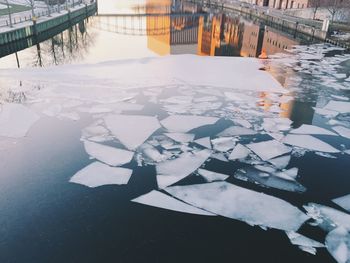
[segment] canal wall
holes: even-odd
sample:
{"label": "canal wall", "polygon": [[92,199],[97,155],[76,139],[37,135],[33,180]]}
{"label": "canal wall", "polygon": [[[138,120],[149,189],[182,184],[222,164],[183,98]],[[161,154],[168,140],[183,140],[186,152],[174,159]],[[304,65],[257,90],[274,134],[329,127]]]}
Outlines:
{"label": "canal wall", "polygon": [[97,12],[97,3],[95,2],[91,4],[86,5],[78,9],[70,11],[69,9],[67,13],[39,22],[32,21],[29,26],[27,23],[22,27],[9,30],[4,32],[0,32],[0,49],[2,49],[2,46],[8,46],[15,42],[27,39],[31,39],[32,37],[36,37],[40,38],[40,34],[45,34],[46,31],[56,29],[54,28],[59,28],[63,25],[70,24],[72,25],[77,23],[83,19],[93,15]]}

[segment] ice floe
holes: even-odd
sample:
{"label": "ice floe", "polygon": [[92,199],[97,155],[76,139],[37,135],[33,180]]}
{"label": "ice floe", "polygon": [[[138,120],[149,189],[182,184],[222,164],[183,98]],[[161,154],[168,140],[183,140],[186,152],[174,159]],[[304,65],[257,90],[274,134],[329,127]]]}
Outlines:
{"label": "ice floe", "polygon": [[310,150],[317,151],[332,153],[337,153],[340,151],[338,150],[332,146],[314,137],[309,135],[300,135],[288,134],[282,141],[283,143],[303,148]]}
{"label": "ice floe", "polygon": [[76,173],[70,180],[70,182],[84,185],[92,188],[104,185],[122,185],[127,184],[132,174],[132,170],[130,169],[118,167],[111,167],[105,164],[98,162],[93,162],[81,170]]}
{"label": "ice floe", "polygon": [[265,161],[284,154],[288,153],[292,150],[291,147],[289,147],[275,140],[269,140],[271,141],[266,141],[255,143],[247,144],[246,146],[256,154],[263,160]]}
{"label": "ice floe", "polygon": [[219,133],[218,136],[228,137],[229,136],[236,136],[249,135],[253,135],[257,133],[255,130],[254,132],[254,130],[239,126],[232,126]]}
{"label": "ice floe", "polygon": [[336,135],[334,136],[338,135],[330,131],[323,128],[311,125],[304,124],[298,128],[291,131],[290,133],[297,134],[307,134],[324,135]]}
{"label": "ice floe", "polygon": [[229,176],[229,175],[224,174],[211,171],[199,168],[197,172],[198,172],[198,174],[202,176],[206,181],[207,182],[222,181],[226,180]]}
{"label": "ice floe", "polygon": [[350,235],[349,230],[348,230],[343,227],[338,227],[330,232],[326,237],[326,242],[325,242],[327,249],[329,252],[338,263],[349,263],[350,261]]}
{"label": "ice floe", "polygon": [[138,147],[151,135],[160,127],[157,117],[148,116],[128,115],[111,115],[104,118],[107,127],[116,138],[126,147],[131,150],[134,150]]}
{"label": "ice floe", "polygon": [[342,126],[336,126],[331,128],[333,129],[333,130],[337,132],[337,133],[343,137],[350,139],[350,129]]}
{"label": "ice floe", "polygon": [[244,159],[245,158],[249,155],[250,151],[250,150],[243,145],[238,143],[231,152],[228,158],[230,160]]}
{"label": "ice floe", "polygon": [[293,245],[297,245],[300,249],[304,251],[314,255],[316,254],[316,249],[314,248],[321,248],[325,247],[325,245],[319,242],[304,236],[298,233],[291,231],[287,231],[286,233],[290,241]]}
{"label": "ice floe", "polygon": [[152,191],[148,193],[131,200],[133,202],[134,202],[146,205],[165,209],[179,212],[193,214],[211,216],[215,216],[215,214],[206,211],[187,204],[172,197],[161,192],[154,190],[152,190]]}
{"label": "ice floe", "polygon": [[195,136],[194,134],[178,133],[165,133],[165,135],[177,142],[181,143],[192,142]]}
{"label": "ice floe", "polygon": [[212,148],[211,144],[210,137],[203,137],[205,138],[201,138],[194,141],[196,143],[199,145],[200,145],[206,148],[210,149]]}
{"label": "ice floe", "polygon": [[348,195],[347,195],[337,198],[333,199],[332,201],[341,207],[350,212],[350,194]]}
{"label": "ice floe", "polygon": [[111,166],[118,166],[123,165],[130,162],[133,158],[134,152],[113,147],[87,141],[85,141],[84,144],[85,149],[88,154],[94,158]]}
{"label": "ice floe", "polygon": [[27,107],[20,104],[6,103],[1,106],[0,117],[0,136],[13,138],[17,138],[24,137],[35,122],[39,120],[39,116]]}
{"label": "ice floe", "polygon": [[269,162],[277,168],[279,169],[283,169],[284,168],[289,164],[291,157],[290,155],[285,155],[287,156],[283,156],[275,158],[268,160],[268,162]]}
{"label": "ice floe", "polygon": [[333,101],[333,100],[329,102],[328,103],[324,108],[324,109],[334,111],[341,113],[349,113],[350,111],[350,102],[340,101]]}
{"label": "ice floe", "polygon": [[234,138],[230,137],[220,137],[222,138],[218,138],[211,140],[213,147],[214,150],[222,152],[226,152],[233,148],[235,148],[234,147],[236,143]]}
{"label": "ice floe", "polygon": [[250,190],[230,184],[226,182],[215,182],[211,183],[182,186],[174,186],[164,189],[173,196],[185,202],[213,213],[219,215],[226,217],[243,221],[251,225],[257,225],[289,231],[297,231],[300,226],[309,218],[297,208],[285,201],[278,198]]}
{"label": "ice floe", "polygon": [[181,154],[178,158],[170,160],[165,161],[160,163],[156,165],[157,179],[158,187],[162,189],[179,181],[192,173],[196,170],[208,159],[211,154],[210,150],[204,149],[206,150],[197,151],[192,153],[188,152]]}
{"label": "ice floe", "polygon": [[206,125],[210,125],[215,123],[218,119],[219,118],[213,117],[200,116],[192,115],[172,115],[161,121],[161,124],[168,130],[174,132],[187,132],[193,129]]}

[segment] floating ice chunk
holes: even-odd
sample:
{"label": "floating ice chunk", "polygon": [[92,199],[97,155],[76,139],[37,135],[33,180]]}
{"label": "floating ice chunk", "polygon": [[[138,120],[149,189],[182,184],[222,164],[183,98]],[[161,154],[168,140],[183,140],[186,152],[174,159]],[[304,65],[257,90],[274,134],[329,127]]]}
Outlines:
{"label": "floating ice chunk", "polygon": [[79,114],[78,114],[74,112],[65,112],[67,113],[63,113],[59,114],[59,118],[63,118],[68,119],[75,121],[78,121],[80,118]]}
{"label": "floating ice chunk", "polygon": [[230,160],[243,159],[247,157],[249,155],[250,151],[246,147],[241,144],[237,144],[234,148],[230,154],[228,159]]}
{"label": "floating ice chunk", "polygon": [[336,136],[336,134],[330,131],[323,128],[311,125],[304,124],[298,128],[291,131],[291,133],[296,134],[310,134],[327,135],[332,135]]}
{"label": "floating ice chunk", "polygon": [[219,215],[226,217],[243,221],[251,225],[257,225],[289,231],[296,231],[309,218],[297,208],[282,200],[272,196],[250,190],[230,184],[226,182],[215,182],[211,183],[183,186],[176,186],[165,188],[166,191],[175,197],[197,207],[213,213]]}
{"label": "floating ice chunk", "polygon": [[111,115],[104,118],[107,127],[118,140],[130,150],[135,150],[139,146],[153,133],[160,127],[160,125],[157,118],[149,116],[125,115]]}
{"label": "floating ice chunk", "polygon": [[85,141],[84,144],[85,149],[88,154],[94,158],[107,164],[111,166],[118,166],[123,165],[130,162],[133,158],[134,152],[129,151],[108,146],[96,143],[87,141]]}
{"label": "floating ice chunk", "polygon": [[326,237],[326,245],[327,249],[329,252],[338,263],[346,263],[350,262],[350,234],[347,229],[346,229],[342,227],[338,227],[329,233]]}
{"label": "floating ice chunk", "polygon": [[347,195],[331,200],[335,203],[346,210],[348,210],[350,213],[350,194],[348,195]]}
{"label": "floating ice chunk", "polygon": [[198,169],[198,174],[202,176],[207,182],[219,181],[223,181],[227,179],[229,176],[229,175],[218,173],[211,171],[210,171],[203,169]]}
{"label": "floating ice chunk", "polygon": [[275,167],[279,169],[283,169],[289,164],[291,157],[290,155],[286,155],[288,156],[283,156],[268,160],[268,162],[269,162],[275,166]]}
{"label": "floating ice chunk", "polygon": [[289,147],[275,140],[271,140],[269,141],[263,141],[263,142],[247,144],[246,146],[260,157],[261,159],[265,161],[284,154],[289,153],[292,149]]}
{"label": "floating ice chunk", "polygon": [[146,143],[141,146],[140,145],[140,150],[144,153],[145,157],[149,158],[150,159],[155,162],[159,162],[164,161],[170,157],[171,156],[164,155],[166,154],[161,154],[156,148],[151,145],[147,143]]}
{"label": "floating ice chunk", "polygon": [[252,124],[248,121],[244,119],[232,119],[233,121],[234,122],[244,127],[249,129],[250,128],[252,127]]}
{"label": "floating ice chunk", "polygon": [[272,137],[274,139],[280,141],[284,138],[284,134],[283,133],[271,132],[267,134]]}
{"label": "floating ice chunk", "polygon": [[348,97],[335,95],[331,95],[332,97],[340,100],[348,101],[350,99]]}
{"label": "floating ice chunk", "polygon": [[337,116],[339,113],[339,112],[332,110],[325,109],[321,108],[314,108],[316,113],[324,116],[329,118]]}
{"label": "floating ice chunk", "polygon": [[336,111],[340,113],[349,113],[350,111],[350,102],[340,101],[335,101],[331,100],[324,108],[324,109],[329,110]]}
{"label": "floating ice chunk", "polygon": [[127,184],[132,174],[132,170],[126,168],[116,167],[111,167],[102,163],[98,162],[93,162],[81,170],[76,173],[70,180],[70,182],[84,185],[90,187],[96,187],[104,185],[115,185],[113,184],[120,185]]}
{"label": "floating ice chunk", "polygon": [[295,167],[284,171],[275,173],[274,175],[281,178],[286,180],[295,181],[296,178],[298,174],[298,168]]}
{"label": "floating ice chunk", "polygon": [[164,127],[170,131],[177,132],[187,132],[193,129],[206,125],[210,125],[215,123],[218,119],[219,118],[202,116],[190,115],[172,115],[161,121],[161,123]]}
{"label": "floating ice chunk", "polygon": [[192,173],[200,167],[210,156],[211,151],[206,149],[205,150],[194,152],[195,153],[186,152],[182,154],[176,159],[170,160],[157,164],[156,168],[157,174],[157,179],[158,187],[162,189],[166,187],[179,181]]}
{"label": "floating ice chunk", "polygon": [[213,158],[217,160],[225,162],[229,162],[228,160],[223,153],[212,153],[211,156],[211,158]]}
{"label": "floating ice chunk", "polygon": [[293,192],[305,192],[306,188],[299,183],[289,177],[285,174],[286,179],[281,176],[277,176],[276,173],[271,173],[268,171],[263,171],[248,167],[244,170],[240,169],[235,172],[234,177],[237,179],[245,181],[249,181],[256,184],[259,184],[266,187],[270,187],[282,190]]}
{"label": "floating ice chunk", "polygon": [[300,249],[304,251],[314,255],[316,254],[316,249],[314,248],[321,248],[325,247],[325,245],[319,242],[304,236],[295,232],[291,231],[286,231],[286,233],[292,244],[295,245],[299,246]]}
{"label": "floating ice chunk", "polygon": [[190,142],[193,141],[193,140],[195,136],[194,134],[178,133],[166,133],[164,134],[175,141],[182,143]]}
{"label": "floating ice chunk", "polygon": [[256,134],[256,130],[255,132],[254,130],[239,126],[231,126],[218,134],[218,136],[228,137],[229,136],[235,136],[248,135],[252,135]]}
{"label": "floating ice chunk", "polygon": [[350,129],[342,126],[336,126],[331,128],[337,132],[337,133],[343,137],[350,139]]}
{"label": "floating ice chunk", "polygon": [[253,167],[261,171],[269,173],[273,173],[277,170],[276,169],[270,166],[260,165],[256,165]]}
{"label": "floating ice chunk", "polygon": [[205,102],[216,101],[219,99],[215,96],[203,96],[205,97],[195,98],[194,97],[194,101],[197,102]]}
{"label": "floating ice chunk", "polygon": [[163,193],[155,190],[152,191],[130,201],[151,206],[170,210],[180,212],[192,214],[212,216],[215,216],[215,214],[206,211],[187,204],[174,198]]}
{"label": "floating ice chunk", "polygon": [[274,132],[281,131],[285,131],[290,129],[290,126],[292,122],[290,119],[284,118],[264,118],[263,120],[262,127],[267,131]]}
{"label": "floating ice chunk", "polygon": [[212,140],[213,147],[216,151],[225,152],[226,152],[234,147],[236,143],[234,140],[234,138],[228,137],[225,137],[221,138],[217,138]]}
{"label": "floating ice chunk", "polygon": [[210,149],[212,148],[210,140],[210,137],[203,137],[205,138],[201,138],[194,141],[196,143],[206,148]]}
{"label": "floating ice chunk", "polygon": [[7,103],[2,105],[2,109],[0,112],[0,136],[8,137],[13,138],[17,138],[24,137],[35,122],[39,120],[39,116],[31,110],[24,106],[20,104],[13,104]]}
{"label": "floating ice chunk", "polygon": [[309,135],[300,135],[288,134],[282,141],[283,143],[315,151],[318,151],[332,153],[337,153],[340,151],[338,150],[332,146],[316,138]]}

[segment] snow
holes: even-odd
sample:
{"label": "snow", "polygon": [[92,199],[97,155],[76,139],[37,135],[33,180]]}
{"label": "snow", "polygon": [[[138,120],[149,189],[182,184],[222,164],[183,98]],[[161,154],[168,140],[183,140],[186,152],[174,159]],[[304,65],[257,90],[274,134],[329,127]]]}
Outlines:
{"label": "snow", "polygon": [[325,247],[325,245],[319,242],[314,240],[295,232],[291,231],[287,231],[286,233],[292,244],[295,245],[299,246],[300,249],[304,251],[314,255],[316,254],[316,249],[314,248],[321,248]]}
{"label": "snow", "polygon": [[260,225],[266,227],[274,228],[287,231],[297,231],[303,223],[309,218],[297,208],[282,200],[272,196],[250,190],[230,184],[226,182],[214,182],[212,183],[182,186],[176,186],[165,188],[166,191],[178,199],[195,206],[218,215],[243,221],[251,225]]}
{"label": "snow", "polygon": [[346,210],[348,210],[350,213],[350,194],[348,195],[347,195],[337,198],[333,199],[332,201],[338,205]]}
{"label": "snow", "polygon": [[326,237],[326,245],[327,249],[329,252],[334,258],[338,263],[348,263],[350,260],[350,234],[347,229],[346,229],[342,227],[338,227],[329,233]]}
{"label": "snow", "polygon": [[123,165],[130,162],[133,158],[134,152],[116,148],[92,142],[86,141],[85,140],[84,145],[85,149],[88,154],[94,158],[111,166],[118,166]]}
{"label": "snow", "polygon": [[241,144],[237,144],[231,152],[228,158],[230,160],[243,159],[247,157],[249,155],[250,151],[245,146]]}
{"label": "snow", "polygon": [[283,143],[315,151],[318,151],[332,153],[337,153],[340,151],[338,150],[332,146],[314,137],[309,135],[300,135],[288,134],[282,141]]}
{"label": "snow", "polygon": [[158,187],[162,189],[179,181],[192,173],[196,170],[208,159],[211,154],[210,150],[205,149],[205,150],[198,151],[193,153],[187,152],[181,154],[178,158],[170,160],[165,161],[161,163],[157,164],[156,169],[157,175],[157,179]]}
{"label": "snow", "polygon": [[217,138],[212,140],[213,149],[217,151],[224,152],[226,152],[233,148],[235,148],[234,147],[236,143],[234,139],[235,138],[229,137],[224,137],[220,138]]}
{"label": "snow", "polygon": [[325,110],[329,110],[334,111],[341,113],[349,113],[350,111],[350,102],[340,101],[335,101],[331,100],[324,108]]}
{"label": "snow", "polygon": [[134,150],[138,147],[151,135],[160,127],[157,117],[148,116],[128,115],[111,115],[104,118],[107,127],[116,138],[126,147],[131,150]]}
{"label": "snow", "polygon": [[6,103],[2,105],[0,113],[0,136],[6,137],[15,138],[25,137],[28,132],[33,125],[39,120],[39,116],[27,107],[20,104],[10,103]]}
{"label": "snow", "polygon": [[196,143],[199,145],[200,145],[206,148],[210,149],[212,148],[210,140],[210,137],[203,137],[205,138],[201,138],[194,141]]}
{"label": "snow", "polygon": [[330,131],[323,128],[311,125],[304,124],[298,128],[291,131],[291,133],[296,134],[310,134],[327,135],[332,135],[336,136],[336,134]]}
{"label": "snow", "polygon": [[215,216],[215,215],[211,213],[195,207],[187,204],[174,198],[163,193],[155,190],[152,190],[152,191],[148,193],[131,200],[133,202],[151,206],[170,210],[184,213],[195,214],[200,215]]}
{"label": "snow", "polygon": [[350,129],[342,126],[336,126],[331,128],[333,129],[333,130],[337,132],[337,133],[343,137],[350,139]]}
{"label": "snow", "polygon": [[256,130],[255,132],[254,130],[239,126],[232,126],[219,133],[218,136],[228,137],[229,136],[235,136],[248,135],[252,135],[256,134]]}
{"label": "snow", "polygon": [[76,173],[70,180],[70,182],[84,185],[92,188],[104,185],[122,185],[127,184],[132,174],[132,170],[126,168],[116,167],[111,167],[105,164],[98,162],[93,162],[81,170]]}
{"label": "snow", "polygon": [[206,181],[207,182],[219,181],[223,181],[227,179],[230,176],[228,175],[211,171],[203,169],[199,168],[201,169],[198,169],[198,174],[202,176]]}
{"label": "snow", "polygon": [[219,119],[215,117],[211,117],[192,115],[172,115],[161,121],[161,124],[168,130],[174,132],[187,132],[193,129],[206,125],[211,125],[215,123],[215,122]]}
{"label": "snow", "polygon": [[195,136],[194,134],[178,133],[166,133],[164,134],[173,140],[177,142],[184,143],[193,141],[193,140]]}
{"label": "snow", "polygon": [[246,146],[260,157],[261,159],[265,161],[284,154],[289,153],[292,149],[289,147],[275,140],[271,140],[269,141],[263,141],[263,142],[247,144]]}

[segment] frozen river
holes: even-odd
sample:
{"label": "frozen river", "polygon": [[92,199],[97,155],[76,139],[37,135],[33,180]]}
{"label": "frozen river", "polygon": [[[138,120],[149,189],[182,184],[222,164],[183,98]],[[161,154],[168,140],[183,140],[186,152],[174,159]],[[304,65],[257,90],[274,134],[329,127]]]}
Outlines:
{"label": "frozen river", "polygon": [[[187,34],[177,35],[170,30],[161,35],[156,21],[146,20],[139,24],[139,36],[123,34],[116,29],[117,18],[95,17],[84,23],[84,28],[91,29],[90,42],[78,56],[69,56],[70,45],[59,49],[60,63],[52,63],[52,53],[40,53],[42,67],[32,67],[31,59],[37,55],[37,47],[18,52],[24,68],[16,70],[12,55],[0,59],[0,219],[0,262],[287,262],[348,263],[350,256],[350,123],[350,55],[341,49],[322,44],[300,45],[303,40],[282,40],[281,34],[274,39],[270,29],[254,31],[251,22],[223,23],[231,20],[221,14],[221,21],[217,26],[215,15],[190,23],[185,19],[163,20],[161,30],[168,24]],[[144,6],[137,2],[132,5],[106,3],[99,11],[105,15],[114,8],[122,13],[143,11]],[[81,25],[62,34],[63,40],[77,34],[70,43],[78,43]],[[110,43],[102,42],[102,35],[111,37]],[[254,58],[264,53],[270,58],[262,60]],[[194,6],[175,6],[185,11]],[[158,27],[151,37],[149,27]],[[194,33],[198,42],[189,43]],[[195,33],[189,31],[199,22]],[[170,6],[165,6],[163,11],[168,12]],[[105,24],[108,20],[114,27]]]}

